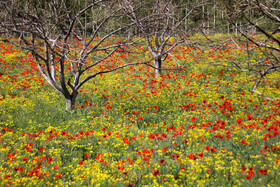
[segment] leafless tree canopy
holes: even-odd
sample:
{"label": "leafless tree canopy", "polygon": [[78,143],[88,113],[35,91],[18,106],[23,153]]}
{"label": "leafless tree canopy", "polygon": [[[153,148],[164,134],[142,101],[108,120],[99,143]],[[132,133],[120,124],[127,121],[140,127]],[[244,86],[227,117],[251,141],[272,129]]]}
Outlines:
{"label": "leafless tree canopy", "polygon": [[[257,87],[266,76],[268,74],[274,72],[280,72],[280,38],[276,36],[280,30],[280,1],[268,0],[244,0],[240,1],[233,1],[233,7],[226,6],[227,11],[228,15],[228,21],[234,26],[237,20],[243,20],[247,24],[246,29],[241,29],[237,27],[236,28],[238,31],[244,37],[247,47],[243,49],[250,53],[256,49],[260,50],[264,55],[262,59],[253,64],[249,63],[246,66],[249,68],[245,71],[251,71],[256,73],[258,77],[251,91],[263,95],[263,93],[257,91]],[[239,69],[244,70],[244,69],[240,63],[236,62],[235,64]],[[255,34],[261,34],[263,37],[256,36]],[[250,46],[247,44],[252,44]]]}
{"label": "leafless tree canopy", "polygon": [[[133,21],[123,24],[113,25],[113,23],[121,23],[125,16],[121,12],[121,7],[117,5],[118,1],[112,0],[108,0],[62,1],[53,0],[47,1],[29,1],[9,0],[1,2],[0,6],[1,10],[1,17],[2,21],[0,25],[1,32],[7,36],[5,40],[31,53],[35,59],[41,73],[49,84],[53,86],[59,93],[63,94],[66,100],[66,110],[72,110],[79,88],[86,82],[100,73],[105,73],[133,64],[124,64],[120,66],[113,64],[107,70],[95,72],[88,76],[84,76],[84,73],[97,65],[101,63],[124,45],[128,44],[130,37],[115,38],[114,35],[125,34],[130,27],[134,25]],[[66,78],[66,72],[69,65],[72,76]],[[21,43],[16,43],[15,39],[8,39],[11,36],[18,38]],[[90,62],[86,62],[90,55],[92,57]],[[97,52],[103,52],[102,55],[97,55]]]}
{"label": "leafless tree canopy", "polygon": [[[181,70],[179,61],[172,55],[172,51],[179,45],[195,45],[194,41],[189,41],[188,36],[196,32],[209,33],[211,28],[215,29],[219,27],[223,29],[225,24],[229,32],[231,27],[236,33],[241,33],[246,41],[255,44],[245,49],[249,51],[255,48],[263,51],[266,57],[249,69],[260,75],[251,91],[256,92],[256,88],[264,77],[271,72],[279,71],[280,49],[280,39],[276,35],[280,30],[280,5],[279,0],[235,0],[231,1],[219,0],[137,0],[51,0],[47,1],[39,0],[1,0],[0,5],[0,32],[2,40],[19,47],[32,54],[42,75],[50,85],[65,97],[67,111],[72,110],[79,88],[89,80],[102,73],[107,73],[129,65],[146,64],[155,68],[155,76],[159,76],[164,69],[162,63],[169,55],[177,65],[177,70]],[[98,65],[102,64],[105,60],[116,52],[124,50],[124,46],[134,44],[138,41],[135,37],[143,38],[141,45],[146,47],[148,54],[151,58],[153,65],[147,62],[140,62],[121,64],[112,63],[103,70],[91,71]],[[250,34],[254,32],[264,34],[263,41]],[[237,62],[238,68],[243,69]],[[220,8],[219,15],[216,9]]]}
{"label": "leafless tree canopy", "polygon": [[190,32],[197,31],[201,30],[201,25],[199,25],[188,27],[183,26],[188,18],[192,15],[195,10],[200,8],[208,4],[210,2],[204,1],[197,3],[196,1],[183,15],[182,12],[183,8],[187,6],[186,4],[180,1],[172,1],[174,0],[166,1],[162,0],[150,1],[124,0],[122,3],[123,11],[129,18],[133,22],[135,22],[137,31],[139,32],[140,36],[144,38],[146,43],[147,48],[154,61],[155,75],[157,76],[161,74],[162,66],[162,62],[166,59],[168,55],[172,57],[177,64],[178,68],[180,66],[179,62],[176,60],[170,52],[180,44],[189,44],[187,37]]}

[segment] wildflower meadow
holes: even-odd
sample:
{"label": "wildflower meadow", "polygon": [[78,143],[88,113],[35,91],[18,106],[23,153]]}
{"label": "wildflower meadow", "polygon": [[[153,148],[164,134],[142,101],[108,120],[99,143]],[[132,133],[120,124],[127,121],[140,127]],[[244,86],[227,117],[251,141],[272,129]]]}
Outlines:
{"label": "wildflower meadow", "polygon": [[[80,88],[73,112],[66,112],[64,98],[53,89],[44,79],[40,73],[32,55],[14,46],[1,42],[0,47],[0,186],[7,186],[280,186],[280,143],[279,139],[280,129],[280,81],[276,72],[268,74],[258,88],[267,98],[250,91],[255,82],[254,72],[238,70],[231,61],[248,62],[248,54],[235,46],[240,44],[228,44],[223,48],[206,46],[199,48],[181,45],[171,52],[178,60],[183,70],[163,70],[162,75],[155,78],[153,68],[145,65],[128,66],[110,73],[98,75]],[[104,66],[93,67],[101,69],[111,62],[121,63],[141,61],[149,58],[135,52],[134,54],[116,52],[103,62]],[[172,69],[178,66],[169,55],[162,65],[166,69]],[[255,60],[264,55],[257,48],[253,53]],[[228,37],[225,33],[210,37],[217,39]],[[194,40],[207,40],[199,35],[194,35]]]}

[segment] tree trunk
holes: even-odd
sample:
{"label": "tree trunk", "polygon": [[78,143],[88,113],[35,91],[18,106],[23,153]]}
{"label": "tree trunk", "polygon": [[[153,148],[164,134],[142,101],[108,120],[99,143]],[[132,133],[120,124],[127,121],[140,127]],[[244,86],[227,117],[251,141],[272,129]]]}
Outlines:
{"label": "tree trunk", "polygon": [[155,70],[155,75],[156,77],[161,74],[161,66],[162,64],[161,57],[159,57],[154,60],[154,64],[156,69]]}
{"label": "tree trunk", "polygon": [[205,10],[203,5],[202,8],[202,14],[203,24],[202,22],[203,29],[202,30],[204,34],[205,32],[205,25],[206,27],[205,22]]}
{"label": "tree trunk", "polygon": [[69,112],[73,110],[75,102],[71,100],[73,99],[69,98],[71,99],[66,98],[65,101],[66,106],[65,109],[68,113]]}
{"label": "tree trunk", "polygon": [[213,22],[213,26],[215,30],[216,24],[216,0],[214,0],[214,11],[213,16],[214,14]]}
{"label": "tree trunk", "polygon": [[75,94],[71,94],[71,96],[67,98],[65,98],[65,105],[66,103],[65,109],[67,112],[71,112],[74,108],[75,104],[75,102],[78,92],[73,93]]}

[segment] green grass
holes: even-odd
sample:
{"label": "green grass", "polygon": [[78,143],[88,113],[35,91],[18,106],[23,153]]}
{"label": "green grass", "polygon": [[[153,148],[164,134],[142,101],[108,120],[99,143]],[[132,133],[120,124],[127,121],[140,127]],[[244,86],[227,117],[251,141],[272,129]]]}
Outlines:
{"label": "green grass", "polygon": [[[180,64],[187,69],[178,73],[166,70],[160,78],[153,77],[153,69],[145,66],[135,66],[97,77],[82,87],[76,101],[76,107],[73,113],[65,112],[64,98],[48,85],[38,73],[32,58],[18,51],[8,51],[9,47],[1,43],[0,68],[1,75],[0,80],[0,160],[0,186],[42,186],[49,185],[90,186],[94,185],[107,186],[115,185],[120,186],[141,186],[145,185],[180,186],[257,186],[279,186],[279,120],[279,100],[267,101],[261,96],[250,92],[254,82],[250,81],[255,75],[249,72],[242,72],[232,66],[231,60],[243,60],[247,58],[246,53],[231,48],[218,51],[206,47],[203,52],[185,47],[181,47],[173,54],[180,58]],[[279,97],[279,84],[276,73],[270,75],[266,81],[270,86],[263,84],[258,88],[271,98]],[[174,63],[172,58],[163,63],[165,68],[173,67]],[[132,60],[136,57],[127,56],[126,60]],[[212,63],[223,64],[217,67]],[[255,57],[260,52],[255,50]],[[164,163],[160,163],[160,159],[164,159]],[[261,174],[262,169],[268,171]],[[22,159],[27,157],[27,161]]]}

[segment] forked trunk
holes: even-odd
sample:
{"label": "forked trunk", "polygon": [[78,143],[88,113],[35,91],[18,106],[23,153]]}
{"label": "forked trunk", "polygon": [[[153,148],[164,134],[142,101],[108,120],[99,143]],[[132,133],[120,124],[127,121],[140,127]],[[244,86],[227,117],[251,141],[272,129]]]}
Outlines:
{"label": "forked trunk", "polygon": [[158,58],[154,60],[155,70],[155,75],[156,77],[160,75],[161,73],[161,66],[162,60],[161,62],[161,57],[158,57]]}

